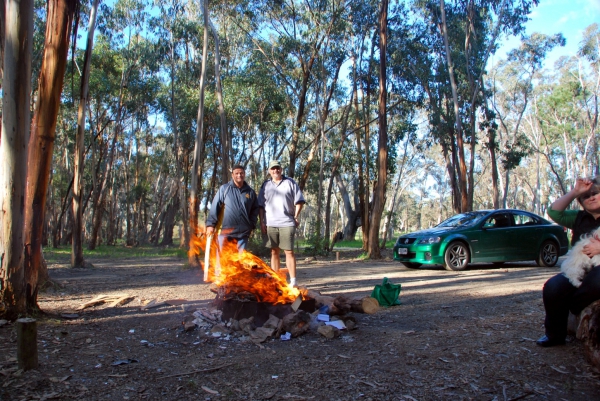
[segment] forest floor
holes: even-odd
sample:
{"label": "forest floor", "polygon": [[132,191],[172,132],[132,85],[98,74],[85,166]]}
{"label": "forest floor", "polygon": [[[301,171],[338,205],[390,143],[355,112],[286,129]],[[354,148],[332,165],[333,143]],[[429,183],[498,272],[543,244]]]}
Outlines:
{"label": "forest floor", "polygon": [[[543,334],[543,310],[541,291],[544,282],[559,269],[538,268],[533,262],[502,265],[478,264],[463,272],[449,272],[439,266],[411,270],[389,258],[379,261],[360,261],[357,252],[341,251],[339,262],[331,258],[306,259],[299,255],[298,284],[329,295],[367,296],[384,277],[402,285],[401,304],[372,314],[354,314],[358,327],[330,341],[313,331],[287,341],[272,339],[258,345],[236,332],[221,336],[199,328],[185,332],[181,322],[195,310],[210,310],[214,296],[198,271],[186,269],[183,260],[173,257],[123,258],[92,258],[93,269],[70,269],[67,261],[49,264],[50,277],[57,283],[39,295],[39,304],[44,314],[38,317],[39,369],[22,372],[16,364],[16,329],[12,322],[0,326],[0,400],[318,400],[597,400],[600,393],[600,372],[585,361],[580,342],[570,340],[567,345],[545,349],[536,346],[535,340]],[[104,304],[77,311],[79,306],[101,294],[127,294],[135,298],[129,303],[114,307]],[[142,306],[151,299],[163,300],[184,299],[183,303],[142,310]]]}

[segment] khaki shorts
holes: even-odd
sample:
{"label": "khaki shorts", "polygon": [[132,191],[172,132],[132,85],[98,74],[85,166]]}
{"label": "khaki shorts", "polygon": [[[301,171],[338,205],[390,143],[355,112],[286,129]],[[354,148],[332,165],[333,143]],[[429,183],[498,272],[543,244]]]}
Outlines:
{"label": "khaki shorts", "polygon": [[272,248],[278,248],[284,250],[294,250],[294,242],[296,227],[294,226],[290,226],[288,227],[267,227],[267,234],[268,240],[265,247]]}

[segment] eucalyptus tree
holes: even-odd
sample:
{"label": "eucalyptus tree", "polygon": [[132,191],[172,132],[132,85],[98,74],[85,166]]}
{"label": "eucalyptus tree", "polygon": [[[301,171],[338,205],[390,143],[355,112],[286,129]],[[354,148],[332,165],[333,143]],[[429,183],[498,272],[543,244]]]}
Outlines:
{"label": "eucalyptus tree", "polygon": [[85,117],[88,105],[89,89],[89,80],[94,36],[96,24],[96,19],[99,0],[94,0],[91,8],[83,64],[83,69],[81,77],[78,109],[77,118],[77,130],[76,134],[73,166],[74,170],[73,199],[72,206],[74,219],[73,224],[71,264],[72,267],[85,266],[83,255],[83,188],[84,158],[84,147]]}
{"label": "eucalyptus tree", "polygon": [[0,316],[13,319],[26,312],[25,277],[23,261],[25,205],[25,194],[27,174],[27,147],[30,131],[30,101],[33,22],[33,0],[5,0],[5,32],[2,95],[2,137],[0,143],[0,205],[2,212],[0,216],[0,297]]}
{"label": "eucalyptus tree", "polygon": [[[288,176],[294,178],[301,150],[303,128],[308,114],[307,103],[314,96],[315,80],[314,73],[324,45],[332,33],[338,29],[348,10],[345,2],[337,0],[328,1],[266,0],[253,5],[263,11],[253,32],[247,31],[252,37],[254,44],[264,57],[288,93],[289,101],[295,108],[295,115],[293,116],[291,140],[287,144],[287,152],[289,157]],[[258,32],[265,32],[269,35],[268,39],[258,37]]]}
{"label": "eucalyptus tree", "polygon": [[70,34],[77,5],[77,0],[52,0],[48,2],[46,36],[43,59],[41,64],[38,88],[28,148],[27,190],[25,200],[25,251],[24,266],[26,278],[26,296],[28,309],[37,309],[38,275],[45,279],[47,275],[46,269],[42,266],[42,238],[44,227],[47,195],[54,144],[56,125],[68,55]]}
{"label": "eucalyptus tree", "polygon": [[589,88],[590,83],[595,84],[597,77],[588,75],[582,67],[576,57],[560,59],[558,65],[560,69],[556,72],[555,76],[542,85],[538,85],[533,99],[531,112],[525,117],[528,124],[528,135],[539,135],[541,138],[539,150],[545,158],[552,173],[564,192],[570,187],[565,182],[573,182],[578,176],[588,176],[594,173],[597,163],[597,155],[592,153],[595,136],[594,119],[590,117],[589,111],[595,109],[595,103],[598,95],[591,92],[586,93],[583,84]]}
{"label": "eucalyptus tree", "polygon": [[444,123],[443,131],[437,131],[437,140],[450,150],[450,175],[453,186],[455,209],[458,212],[472,209],[479,110],[485,102],[485,94],[482,83],[488,59],[498,46],[497,42],[502,35],[519,34],[523,29],[532,6],[537,4],[537,0],[504,0],[500,2],[488,0],[457,0],[452,2],[420,0],[414,1],[415,10],[431,23],[430,27],[436,27],[430,34],[434,35],[431,49],[444,60],[443,64],[436,60],[437,70],[444,68],[446,74],[436,74],[440,80],[435,84],[451,88],[451,93],[440,93],[445,100],[441,102],[439,98],[432,102],[443,106],[448,99],[453,106],[446,111],[446,117],[436,118],[438,123]]}
{"label": "eucalyptus tree", "polygon": [[93,250],[96,246],[98,235],[105,211],[107,195],[111,181],[112,168],[118,139],[124,128],[123,123],[127,116],[127,109],[126,105],[128,93],[127,89],[131,73],[140,67],[141,58],[145,53],[147,42],[142,36],[145,26],[146,14],[144,1],[136,0],[119,0],[115,4],[113,9],[105,15],[106,21],[106,33],[110,34],[112,47],[119,49],[120,53],[120,80],[118,94],[113,101],[115,119],[113,132],[106,159],[106,165],[101,179],[98,186],[94,188],[94,195],[93,200],[94,214],[88,249]]}
{"label": "eucalyptus tree", "polygon": [[[565,40],[561,34],[549,35],[535,33],[530,36],[523,37],[519,48],[511,50],[507,55],[507,59],[495,66],[488,80],[488,85],[492,94],[490,100],[495,116],[499,122],[500,138],[500,143],[496,143],[496,135],[494,130],[489,130],[487,147],[490,152],[492,173],[492,185],[494,193],[498,193],[497,173],[498,169],[495,155],[496,147],[500,146],[500,154],[502,165],[504,169],[504,193],[502,207],[507,207],[507,201],[510,171],[514,169],[529,152],[528,148],[525,144],[527,139],[522,128],[523,117],[528,108],[534,82],[540,78],[539,74],[547,53],[557,46],[564,46]],[[539,200],[540,168],[539,151],[536,158],[537,184],[538,189],[534,198],[535,211],[539,213],[541,206]],[[531,137],[533,149],[539,149],[539,136]],[[498,200],[495,196],[494,207],[499,208]]]}
{"label": "eucalyptus tree", "polygon": [[[590,170],[591,174],[596,175],[600,174],[600,167],[599,144],[596,133],[597,133],[600,108],[599,104],[600,92],[600,28],[598,24],[594,23],[589,26],[584,30],[583,39],[578,50],[578,54],[580,65],[577,76],[583,93],[582,95],[584,100],[583,104],[584,120],[590,141],[591,168]],[[585,66],[586,61],[588,65],[587,70]],[[584,73],[585,69],[589,72]]]}

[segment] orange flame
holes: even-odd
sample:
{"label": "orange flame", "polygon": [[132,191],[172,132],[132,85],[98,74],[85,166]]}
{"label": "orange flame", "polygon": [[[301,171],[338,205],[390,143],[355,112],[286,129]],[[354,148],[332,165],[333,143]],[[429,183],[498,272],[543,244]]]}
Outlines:
{"label": "orange flame", "polygon": [[[258,301],[274,304],[290,303],[295,301],[300,294],[299,290],[288,285],[285,270],[275,271],[262,260],[248,251],[238,252],[236,241],[225,241],[223,247],[219,250],[215,234],[210,249],[209,282],[213,282],[219,286],[226,286],[229,292],[239,293],[245,291],[254,294]],[[206,250],[206,236],[202,235],[198,237],[193,237],[190,241],[190,254],[200,256],[200,250]]]}

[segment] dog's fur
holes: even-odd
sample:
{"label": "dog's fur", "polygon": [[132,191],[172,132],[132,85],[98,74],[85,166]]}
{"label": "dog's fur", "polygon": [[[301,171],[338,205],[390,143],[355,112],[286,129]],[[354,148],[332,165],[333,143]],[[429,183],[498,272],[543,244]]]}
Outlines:
{"label": "dog's fur", "polygon": [[576,287],[580,286],[585,275],[591,268],[600,264],[600,255],[596,255],[591,258],[583,253],[583,247],[590,242],[592,237],[600,241],[600,227],[590,234],[584,235],[580,238],[567,254],[565,259],[561,265],[561,273],[568,278],[571,283]]}

